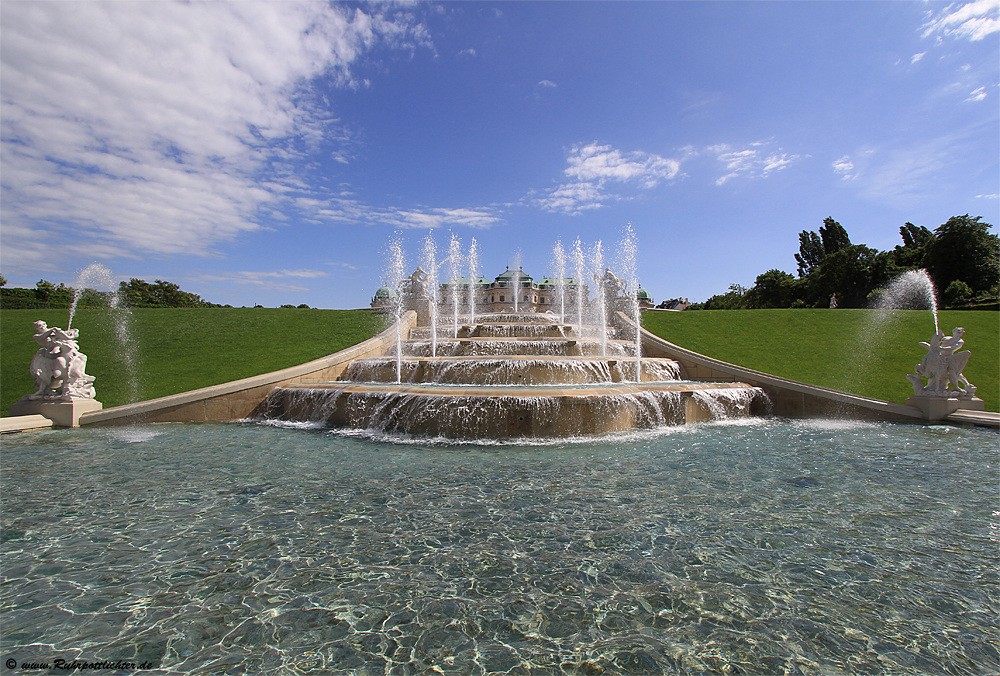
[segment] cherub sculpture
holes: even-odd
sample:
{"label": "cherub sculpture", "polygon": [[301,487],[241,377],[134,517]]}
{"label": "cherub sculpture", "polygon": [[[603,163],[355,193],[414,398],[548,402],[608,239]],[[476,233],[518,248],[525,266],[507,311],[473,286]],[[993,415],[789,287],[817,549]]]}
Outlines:
{"label": "cherub sculpture", "polygon": [[[929,343],[925,342],[918,343],[928,351],[920,363],[915,368],[916,373],[907,375],[907,379],[913,385],[915,395],[947,398],[956,397],[962,399],[970,399],[974,397],[977,388],[968,381],[963,372],[972,353],[967,350],[957,352],[964,344],[963,336],[966,329],[959,327],[954,329],[953,334],[949,337],[939,330]],[[926,386],[921,379],[926,379]]]}
{"label": "cherub sculpture", "polygon": [[63,330],[57,327],[48,328],[44,321],[36,321],[34,339],[40,346],[30,364],[29,371],[35,380],[36,391],[24,398],[29,400],[48,399],[68,400],[73,399],[91,399],[95,397],[95,391],[93,385],[95,378],[85,373],[87,358],[79,349],[77,341],[79,334],[77,329]]}

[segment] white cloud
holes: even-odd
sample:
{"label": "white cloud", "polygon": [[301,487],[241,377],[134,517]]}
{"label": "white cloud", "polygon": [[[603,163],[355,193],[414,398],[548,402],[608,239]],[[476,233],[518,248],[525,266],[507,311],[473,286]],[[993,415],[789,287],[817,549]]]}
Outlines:
{"label": "white cloud", "polygon": [[500,222],[500,218],[489,210],[481,209],[451,208],[430,208],[417,210],[411,209],[385,210],[377,214],[372,214],[371,217],[392,227],[405,228],[421,228],[432,229],[441,227],[458,226],[483,229],[488,228]]}
{"label": "white cloud", "polygon": [[574,215],[587,211],[604,207],[611,198],[600,189],[596,184],[587,182],[566,183],[550,191],[547,195],[534,200],[534,204],[547,211],[564,213]]}
{"label": "white cloud", "polygon": [[977,198],[984,199],[996,199],[1000,198],[1000,194],[994,193],[992,194],[981,194],[976,196]]}
{"label": "white cloud", "polygon": [[996,32],[1000,32],[1000,21],[998,17],[1000,13],[1000,0],[973,0],[972,2],[951,4],[931,18],[924,26],[924,38],[936,34],[968,39],[972,41],[979,41]]}
{"label": "white cloud", "polygon": [[255,286],[274,291],[287,292],[301,292],[310,291],[308,287],[282,280],[293,279],[314,279],[328,276],[326,272],[311,270],[281,270],[279,271],[228,271],[197,274],[188,276],[187,281],[198,284],[216,284],[221,283],[227,286],[235,285],[244,286]]}
{"label": "white cloud", "polygon": [[835,161],[834,161],[832,165],[834,172],[842,175],[843,180],[849,180],[855,178],[854,165],[849,156],[845,156]]}
{"label": "white cloud", "polygon": [[979,87],[970,93],[968,97],[964,100],[967,102],[976,102],[984,100],[987,96],[985,87]]}
{"label": "white cloud", "polygon": [[722,185],[736,177],[761,178],[766,177],[772,173],[783,170],[799,159],[800,155],[784,153],[782,148],[770,152],[766,148],[771,141],[752,142],[747,148],[737,149],[726,143],[708,147],[708,152],[715,155],[717,160],[725,165],[726,173],[716,180],[716,185]]}
{"label": "white cloud", "polygon": [[920,61],[926,54],[926,52],[923,52],[915,54],[911,57],[911,64],[914,64]]}
{"label": "white cloud", "polygon": [[680,176],[681,164],[696,157],[707,155],[724,164],[726,173],[714,181],[716,185],[722,185],[735,177],[762,178],[783,170],[800,159],[800,155],[787,153],[782,148],[770,149],[771,140],[764,140],[740,149],[725,143],[700,149],[689,145],[679,149],[675,159],[644,152],[626,152],[596,142],[573,146],[567,157],[567,166],[563,173],[570,180],[539,196],[529,196],[528,202],[547,211],[575,214],[604,207],[610,203],[633,198],[627,190],[649,190]]}
{"label": "white cloud", "polygon": [[[261,183],[261,175],[312,146],[345,138],[326,109],[303,94],[302,84],[323,75],[342,87],[360,86],[350,69],[361,54],[377,45],[408,48],[426,43],[426,31],[406,18],[303,2],[184,3],[180,2],[46,3],[0,3],[2,35],[2,128],[4,268],[21,267],[23,251],[34,252],[72,230],[76,253],[98,258],[179,253],[208,254],[216,244],[258,227],[257,215],[282,194],[281,179]],[[61,255],[59,246],[48,249],[49,257]]]}
{"label": "white cloud", "polygon": [[476,229],[486,229],[502,222],[502,217],[496,207],[466,208],[437,208],[431,207],[405,208],[377,208],[356,200],[345,198],[318,199],[311,196],[303,196],[294,200],[303,220],[318,224],[343,223],[363,225],[378,225],[402,229],[421,228],[432,229],[442,227],[466,227]]}
{"label": "white cloud", "polygon": [[983,134],[989,127],[989,122],[956,129],[946,135],[925,137],[915,141],[902,139],[887,142],[884,146],[861,149],[853,154],[851,160],[855,166],[853,186],[870,198],[897,207],[911,210],[947,197],[967,194],[968,186],[954,176],[965,174],[955,170],[966,166],[970,157],[975,157],[982,143]]}
{"label": "white cloud", "polygon": [[652,188],[660,182],[674,178],[679,171],[679,163],[675,160],[663,158],[657,155],[640,152],[624,153],[609,146],[593,143],[583,146],[575,146],[567,159],[569,165],[564,172],[566,176],[587,182],[594,181],[601,183],[608,181],[625,182],[634,182],[643,188]]}
{"label": "white cloud", "polygon": [[545,79],[538,82],[538,86],[544,88],[556,88],[558,85],[554,82],[550,80]]}
{"label": "white cloud", "polygon": [[295,278],[316,278],[328,276],[326,272],[307,269],[301,269],[297,270],[283,270],[267,273],[261,273],[268,276],[276,278],[290,277]]}
{"label": "white cloud", "polygon": [[570,150],[564,175],[571,180],[549,191],[545,196],[534,199],[533,203],[545,210],[573,214],[605,206],[608,201],[624,199],[623,195],[611,192],[608,188],[609,184],[619,184],[623,187],[633,187],[644,190],[652,189],[661,183],[673,179],[679,174],[680,161],[641,151],[624,152],[607,145],[593,144],[577,145]]}

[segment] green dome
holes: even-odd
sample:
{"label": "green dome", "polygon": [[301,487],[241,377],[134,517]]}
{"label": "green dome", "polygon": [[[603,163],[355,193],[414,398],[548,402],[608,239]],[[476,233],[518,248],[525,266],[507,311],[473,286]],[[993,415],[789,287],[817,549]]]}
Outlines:
{"label": "green dome", "polygon": [[383,300],[394,299],[398,297],[398,293],[393,289],[386,286],[381,286],[375,293],[373,300]]}
{"label": "green dome", "polygon": [[532,280],[533,278],[522,270],[523,269],[513,270],[508,268],[505,272],[498,276],[495,280],[507,280],[517,278],[524,280]]}
{"label": "green dome", "polygon": [[651,297],[649,293],[644,289],[640,288],[636,293],[637,299],[641,301],[644,300],[651,301]]}

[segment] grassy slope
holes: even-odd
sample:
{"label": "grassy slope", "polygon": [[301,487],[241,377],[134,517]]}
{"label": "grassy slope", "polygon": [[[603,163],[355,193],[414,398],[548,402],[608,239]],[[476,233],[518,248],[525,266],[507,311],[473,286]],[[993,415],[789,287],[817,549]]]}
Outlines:
{"label": "grassy slope", "polygon": [[[863,310],[757,310],[650,313],[643,318],[647,329],[675,343],[713,357],[788,378],[901,403],[912,391],[905,377],[925,353],[918,343],[929,339],[934,327],[926,311],[901,311],[877,328],[874,312]],[[139,345],[140,399],[148,399],[255,375],[294,365],[343,349],[377,333],[385,320],[371,312],[304,309],[210,309],[134,309],[133,332]],[[36,318],[65,328],[67,310],[4,310],[0,322],[0,411],[6,416],[8,405],[34,389],[27,368],[37,347],[31,337]],[[955,326],[966,327],[966,347],[974,353],[964,373],[978,388],[988,410],[1000,411],[1000,315],[996,312],[942,312],[941,327],[948,332]],[[89,357],[87,372],[97,377],[98,398],[108,407],[129,401],[128,375],[104,310],[79,310],[73,325],[81,330],[81,348]]]}
{"label": "grassy slope", "polygon": [[[643,325],[653,333],[681,346],[718,359],[795,380],[900,403],[913,392],[905,377],[923,357],[925,350],[917,343],[929,340],[934,331],[932,318],[927,311],[897,311],[880,323],[877,313],[869,310],[849,310],[804,309],[792,310],[702,311],[674,313],[646,313]],[[988,410],[1000,411],[1000,314],[995,312],[945,311],[940,313],[940,327],[948,334],[956,326],[966,327],[965,346],[973,353],[964,374],[975,385]]]}
{"label": "grassy slope", "polygon": [[[132,332],[138,347],[139,400],[145,400],[273,371],[324,356],[355,344],[376,334],[383,328],[385,318],[367,311],[345,311],[306,309],[247,309],[225,308],[179,309],[134,309],[132,316]],[[0,412],[7,416],[9,405],[35,389],[27,368],[38,346],[32,339],[34,321],[40,319],[52,326],[66,327],[67,310],[3,310],[0,322]],[[127,403],[131,398],[126,368],[106,310],[80,309],[72,325],[80,330],[80,348],[88,357],[87,373],[96,377],[97,398],[107,407]]]}

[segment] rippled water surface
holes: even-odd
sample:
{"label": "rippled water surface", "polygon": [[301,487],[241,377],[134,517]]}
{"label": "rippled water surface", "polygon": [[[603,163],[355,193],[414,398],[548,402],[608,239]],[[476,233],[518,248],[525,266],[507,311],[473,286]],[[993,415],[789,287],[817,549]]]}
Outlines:
{"label": "rippled water surface", "polygon": [[2,443],[2,656],[20,664],[60,659],[147,661],[160,673],[499,673],[987,674],[998,672],[998,437],[977,429],[822,422],[743,421],[672,428],[633,436],[529,446],[453,444],[356,437],[323,429],[271,427],[245,423],[39,432],[5,436]]}

